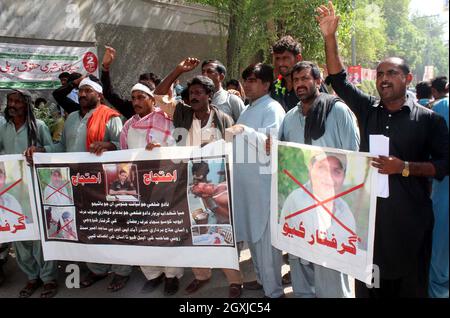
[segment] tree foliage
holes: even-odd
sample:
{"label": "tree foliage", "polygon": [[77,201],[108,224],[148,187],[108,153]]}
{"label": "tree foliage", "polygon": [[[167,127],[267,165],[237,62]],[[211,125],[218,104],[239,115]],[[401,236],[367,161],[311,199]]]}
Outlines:
{"label": "tree foliage", "polygon": [[[241,71],[248,65],[255,62],[271,62],[270,49],[273,43],[280,37],[284,35],[291,35],[301,42],[303,47],[303,56],[307,59],[324,64],[324,52],[323,43],[315,17],[315,9],[324,2],[320,0],[200,0],[187,0],[191,2],[212,6],[219,12],[218,23],[227,25],[227,65],[230,77],[239,77]],[[351,13],[350,0],[336,0],[335,4],[341,15],[342,22],[340,32],[340,40],[343,47],[347,47],[350,42],[350,30],[351,26],[349,22]]]}
{"label": "tree foliage", "polygon": [[[409,17],[410,0],[355,0],[356,8],[352,8],[352,0],[335,0],[334,3],[341,20],[338,37],[341,55],[347,65],[351,63],[351,37],[354,31],[356,39],[356,51],[357,63],[366,68],[374,68],[380,60],[388,56],[397,56],[405,58],[411,66],[417,77],[422,78],[425,65],[435,65],[438,74],[448,75],[448,44],[442,42],[443,27],[435,17]],[[302,43],[304,58],[321,64],[325,62],[323,42],[315,17],[315,9],[322,4],[326,4],[325,0],[185,0],[189,2],[212,6],[218,10],[218,23],[223,26],[227,39],[227,65],[230,77],[238,78],[242,69],[251,63],[262,61],[271,63],[270,47],[280,36],[291,35]]]}

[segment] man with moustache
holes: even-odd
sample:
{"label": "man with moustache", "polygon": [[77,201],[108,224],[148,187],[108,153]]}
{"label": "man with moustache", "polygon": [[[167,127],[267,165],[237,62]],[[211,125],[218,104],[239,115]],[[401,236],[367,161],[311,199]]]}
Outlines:
{"label": "man with moustache", "polygon": [[[133,108],[135,115],[128,120],[125,124],[120,136],[121,149],[129,149],[144,148],[151,150],[156,147],[160,147],[175,146],[175,141],[172,135],[174,129],[172,120],[160,109],[155,106],[154,92],[144,84],[136,83],[131,90]],[[164,295],[169,296],[174,295],[179,290],[179,279],[183,276],[184,268],[172,267],[150,266],[141,266],[141,269],[147,280],[142,290],[145,294],[154,291],[164,280]]]}
{"label": "man with moustache", "polygon": [[[189,94],[189,105],[180,102],[177,104],[171,101],[162,105],[162,99],[159,99],[161,105],[166,113],[173,119],[175,128],[184,129],[184,133],[180,133],[176,138],[178,145],[195,146],[202,146],[225,138],[225,130],[233,125],[233,119],[228,115],[217,108],[212,102],[215,90],[214,82],[210,78],[203,76],[196,76],[189,82],[187,87]],[[177,78],[183,74],[191,71],[199,65],[200,61],[195,58],[186,58],[167,76],[155,90],[155,95],[166,95]],[[195,279],[189,284],[185,290],[187,294],[193,294],[209,282],[212,275],[211,269],[205,268],[193,268]],[[228,269],[222,269],[229,283],[229,298],[237,298],[241,296],[242,277],[240,271]]]}
{"label": "man with moustache", "polygon": [[[7,106],[5,112],[6,123],[0,126],[0,152],[2,151],[6,154],[22,154],[29,146],[38,147],[51,145],[53,142],[49,131],[45,124],[34,117],[32,98],[29,92],[21,90],[15,90],[7,95]],[[57,294],[57,261],[44,261],[42,250],[42,246],[40,241],[25,241],[23,242],[14,242],[13,245],[15,249],[17,258],[17,262],[21,270],[26,274],[28,281],[26,285],[19,293],[19,297],[24,298],[30,297],[44,282],[44,289],[40,296],[43,298],[50,298]]]}
{"label": "man with moustache", "polygon": [[190,146],[201,146],[225,138],[225,129],[232,126],[233,119],[215,106],[212,102],[215,89],[214,81],[204,76],[195,76],[188,84],[187,89],[189,93],[188,99],[189,105],[182,102],[177,103],[173,100],[169,101],[161,97],[168,94],[173,83],[183,74],[191,71],[197,67],[201,62],[195,58],[186,58],[157,86],[154,93],[156,98],[157,104],[163,110],[172,118],[175,128],[185,128],[184,134],[176,136],[177,145]]}
{"label": "man with moustache", "polygon": [[31,147],[27,152],[27,156],[31,158],[33,152],[90,152],[99,155],[105,151],[110,151],[120,149],[119,136],[123,126],[118,112],[101,103],[103,89],[98,80],[95,76],[90,75],[80,82],[79,87],[79,100],[81,109],[70,114],[67,118],[61,139],[58,143],[43,147]]}
{"label": "man with moustache", "polygon": [[299,100],[292,85],[290,74],[292,67],[298,62],[302,61],[301,46],[292,36],[284,36],[277,41],[271,48],[272,58],[274,70],[275,81],[271,91],[271,97],[281,104],[286,112],[287,112],[296,106]]}
{"label": "man with moustache", "polygon": [[417,104],[407,93],[407,89],[413,78],[408,66],[403,59],[393,57],[385,59],[378,65],[376,85],[381,100],[365,94],[348,81],[344,66],[339,56],[336,33],[340,20],[335,14],[333,5],[330,0],[328,7],[322,6],[317,9],[318,15],[317,19],[325,42],[326,57],[329,74],[328,80],[336,92],[354,112],[358,120],[361,136],[361,151],[369,151],[369,136],[382,134],[389,138],[389,157],[381,156],[373,160],[373,165],[382,174],[389,175],[389,198],[377,198],[377,204],[374,247],[374,262],[380,269],[380,288],[369,288],[363,283],[356,281],[356,297],[386,298],[401,297],[427,297],[429,267],[431,256],[431,236],[434,222],[432,204],[428,189],[428,177],[443,180],[449,173],[448,129],[443,117]]}
{"label": "man with moustache", "polygon": [[242,99],[235,95],[230,93],[223,88],[223,82],[225,78],[226,74],[226,68],[220,61],[216,60],[207,60],[202,63],[202,75],[208,77],[214,82],[215,90],[213,97],[212,104],[216,105],[218,109],[219,109],[233,118],[236,123],[240,115],[245,107],[244,103]]}
{"label": "man with moustache", "polygon": [[[105,51],[102,62],[102,69],[100,78],[103,88],[103,94],[106,100],[122,114],[125,118],[129,119],[135,115],[135,112],[132,101],[125,99],[118,94],[114,89],[111,80],[111,74],[110,69],[116,57],[116,51],[113,47],[105,46]],[[161,81],[161,80],[156,74],[152,73],[144,73],[139,76],[138,82],[143,85],[147,87],[153,92],[155,88]]]}
{"label": "man with moustache", "polygon": [[[101,104],[102,95],[103,89],[96,77],[90,75],[82,80],[79,85],[79,101],[81,109],[70,114],[67,118],[60,143],[44,146],[46,147],[30,147],[25,154],[31,159],[34,152],[90,152],[100,156],[105,151],[112,151],[120,149],[120,133],[122,129],[122,123],[119,113],[105,105]],[[88,263],[89,273],[81,283],[82,288],[88,287],[100,280],[107,277],[110,269],[115,273],[113,278],[107,289],[114,292],[123,288],[126,284],[132,271],[132,267],[128,266]]]}
{"label": "man with moustache", "polygon": [[[300,101],[296,107],[287,113],[283,121],[280,140],[316,146],[358,151],[360,138],[356,118],[349,108],[338,98],[319,91],[322,82],[319,68],[311,62],[299,62],[292,68],[291,77],[293,87]],[[289,262],[291,269],[291,278],[294,295],[300,297],[316,297],[320,298],[327,297],[349,297],[351,293],[349,280],[347,275],[341,273],[316,264],[309,263],[289,254]]]}
{"label": "man with moustache", "polygon": [[[297,96],[292,83],[290,73],[295,64],[303,60],[302,53],[302,48],[300,43],[296,41],[293,37],[288,35],[281,38],[271,47],[272,61],[274,68],[274,73],[275,81],[271,90],[271,97],[280,103],[286,112],[288,112],[298,104],[299,100],[298,96]],[[327,93],[326,87],[322,82],[320,89],[321,92]]]}

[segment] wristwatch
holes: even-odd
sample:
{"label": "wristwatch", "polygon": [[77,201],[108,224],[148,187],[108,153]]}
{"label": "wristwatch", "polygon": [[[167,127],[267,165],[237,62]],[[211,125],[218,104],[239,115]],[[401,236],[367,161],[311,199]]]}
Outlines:
{"label": "wristwatch", "polygon": [[404,162],[404,167],[402,171],[402,176],[405,177],[409,177],[410,173],[409,166],[409,162],[407,161]]}

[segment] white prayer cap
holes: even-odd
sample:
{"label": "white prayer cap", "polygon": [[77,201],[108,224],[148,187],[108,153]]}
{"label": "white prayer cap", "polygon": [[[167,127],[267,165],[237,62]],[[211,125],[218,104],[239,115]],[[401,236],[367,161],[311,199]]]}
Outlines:
{"label": "white prayer cap", "polygon": [[343,170],[346,171],[347,169],[347,158],[345,154],[330,153],[326,152],[322,152],[322,153],[317,154],[311,158],[311,165],[312,165],[316,162],[321,161],[328,158],[329,157],[335,157],[340,163]]}
{"label": "white prayer cap", "polygon": [[151,96],[152,97],[154,97],[154,94],[152,90],[150,90],[150,88],[140,83],[135,84],[131,90],[131,94],[132,93],[135,91],[141,91]]}
{"label": "white prayer cap", "polygon": [[88,77],[86,77],[80,82],[79,87],[80,88],[83,86],[89,86],[94,89],[97,93],[103,94],[103,89],[101,85],[100,84],[93,81]]}

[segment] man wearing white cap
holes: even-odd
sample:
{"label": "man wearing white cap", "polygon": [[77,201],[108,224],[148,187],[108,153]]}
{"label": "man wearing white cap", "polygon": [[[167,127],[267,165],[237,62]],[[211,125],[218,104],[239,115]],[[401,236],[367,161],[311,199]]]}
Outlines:
{"label": "man wearing white cap", "polygon": [[33,151],[42,152],[90,152],[99,155],[103,152],[119,149],[119,143],[120,133],[123,126],[118,112],[101,103],[103,89],[96,77],[91,75],[82,80],[79,85],[79,102],[81,107],[80,111],[73,112],[68,116],[60,142],[41,148],[32,147],[27,151],[27,155],[31,158]]}
{"label": "man wearing white cap", "polygon": [[[33,152],[89,152],[100,155],[105,151],[111,151],[120,149],[119,141],[122,128],[122,123],[119,113],[105,105],[101,104],[103,89],[96,77],[90,75],[82,80],[79,85],[79,101],[81,109],[70,114],[67,118],[61,140],[59,143],[43,147],[32,147],[27,150],[26,154],[28,158],[32,158]],[[81,287],[88,287],[97,281],[107,277],[108,271],[111,267],[115,275],[107,290],[114,291],[119,290],[125,286],[131,272],[131,267],[127,266],[87,263],[90,270],[88,275],[81,283]]]}
{"label": "man wearing white cap", "polygon": [[121,149],[130,149],[152,147],[151,145],[170,146],[175,145],[175,141],[172,134],[174,128],[172,120],[162,110],[154,107],[155,103],[153,91],[145,85],[138,83],[131,89],[133,108],[136,114],[125,123],[120,138],[120,143]]}
{"label": "man wearing white cap", "polygon": [[[145,85],[138,83],[131,90],[133,108],[136,114],[126,122],[122,131],[120,140],[121,144],[121,149],[126,149],[145,148],[150,150],[155,147],[176,145],[172,133],[174,128],[173,123],[166,113],[158,108],[154,108],[155,103],[153,91]],[[179,288],[179,278],[183,277],[184,268],[150,266],[143,266],[141,269],[148,281],[144,284],[143,292],[153,292],[165,279],[164,295],[170,296],[176,293]]]}

